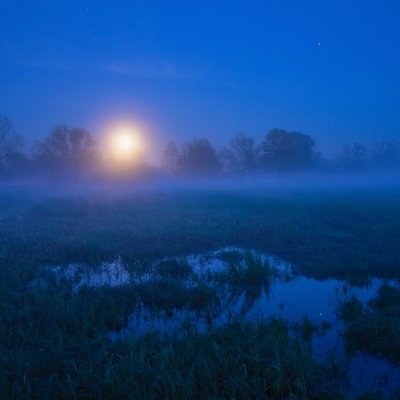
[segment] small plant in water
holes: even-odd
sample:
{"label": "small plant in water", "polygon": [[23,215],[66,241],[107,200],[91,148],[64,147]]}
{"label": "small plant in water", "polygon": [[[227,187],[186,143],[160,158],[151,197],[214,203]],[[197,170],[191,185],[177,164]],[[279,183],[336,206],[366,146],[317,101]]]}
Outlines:
{"label": "small plant in water", "polygon": [[353,295],[350,299],[340,304],[337,311],[340,318],[346,321],[352,321],[356,319],[361,317],[363,312],[363,306],[362,302]]}
{"label": "small plant in water", "polygon": [[249,251],[245,251],[241,259],[237,260],[230,260],[227,264],[226,278],[232,283],[238,285],[259,285],[264,282],[269,281],[272,277],[272,269],[268,260],[264,259],[260,256]]}
{"label": "small plant in water", "polygon": [[383,285],[378,292],[378,296],[369,302],[369,308],[363,309],[360,301],[354,298],[343,304],[339,310],[339,315],[347,322],[346,326],[345,335],[346,343],[349,349],[353,351],[366,351],[375,354],[382,354],[398,364],[400,360],[400,288],[387,285]]}
{"label": "small plant in water", "polygon": [[193,272],[192,268],[188,262],[183,260],[172,259],[170,260],[161,261],[158,266],[157,271],[160,275],[183,279],[189,277]]}

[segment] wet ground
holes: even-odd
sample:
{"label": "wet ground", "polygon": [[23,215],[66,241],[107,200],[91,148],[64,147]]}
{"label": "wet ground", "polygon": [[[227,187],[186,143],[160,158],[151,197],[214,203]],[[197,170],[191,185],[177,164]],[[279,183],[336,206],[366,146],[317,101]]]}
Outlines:
{"label": "wet ground", "polygon": [[[259,320],[276,317],[289,321],[295,333],[301,336],[305,326],[309,323],[316,327],[310,340],[312,354],[317,361],[324,362],[332,358],[343,373],[342,390],[353,397],[369,390],[378,389],[393,399],[396,391],[400,389],[400,367],[382,358],[365,354],[348,354],[342,334],[345,328],[344,322],[337,315],[338,304],[356,296],[367,308],[369,300],[375,297],[381,284],[398,285],[395,281],[370,280],[365,286],[355,287],[343,281],[331,279],[322,281],[294,275],[290,264],[275,257],[231,247],[202,254],[160,260],[150,265],[141,274],[131,272],[120,259],[102,264],[95,268],[77,264],[49,267],[30,286],[46,286],[51,279],[55,283],[65,280],[71,282],[72,291],[76,291],[85,285],[92,287],[130,285],[136,285],[140,299],[143,293],[143,299],[133,311],[128,326],[117,332],[110,332],[110,340],[124,340],[133,335],[142,335],[156,331],[163,335],[179,336],[195,332],[203,332],[235,320]],[[192,301],[187,305],[181,302],[177,305],[166,296],[164,301],[147,293],[172,290],[172,296],[200,297],[197,303]],[[254,280],[255,273],[248,270],[249,262],[255,269],[262,267],[265,274]]]}

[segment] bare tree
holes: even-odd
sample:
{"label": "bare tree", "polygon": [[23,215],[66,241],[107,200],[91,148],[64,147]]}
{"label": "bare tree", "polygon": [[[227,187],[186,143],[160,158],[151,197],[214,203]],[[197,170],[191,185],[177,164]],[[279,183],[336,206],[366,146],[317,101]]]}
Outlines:
{"label": "bare tree", "polygon": [[178,159],[179,157],[179,152],[174,142],[169,142],[166,147],[163,154],[162,163],[163,167],[169,172],[176,172]]}
{"label": "bare tree", "polygon": [[48,136],[44,140],[37,143],[34,149],[34,157],[41,162],[44,166],[54,168],[55,171],[69,171],[82,169],[94,162],[97,155],[97,146],[95,141],[89,133],[83,129],[77,128],[70,128],[64,125],[57,125],[52,130]]}
{"label": "bare tree", "polygon": [[69,131],[67,126],[63,125],[58,125],[53,128],[48,137],[47,137],[42,141],[37,142],[34,151],[36,158],[49,165],[60,168],[66,168],[69,158],[69,145],[68,141]]}
{"label": "bare tree", "polygon": [[79,128],[71,128],[69,131],[69,154],[72,165],[75,166],[82,167],[82,164],[87,164],[93,162],[98,155],[97,145],[96,142],[89,132],[83,129]]}
{"label": "bare tree", "polygon": [[10,155],[14,153],[21,147],[23,142],[21,137],[15,133],[12,123],[7,117],[0,117],[0,169],[4,168]]}
{"label": "bare tree", "polygon": [[367,156],[368,152],[365,146],[357,142],[349,144],[343,144],[340,152],[337,157],[337,161],[339,165],[347,169],[360,169],[365,167],[367,163]]}
{"label": "bare tree", "polygon": [[242,133],[238,133],[232,139],[228,148],[222,149],[220,156],[225,170],[239,173],[254,172],[257,167],[260,151],[253,138]]}
{"label": "bare tree", "polygon": [[400,165],[400,141],[396,140],[388,141],[382,140],[375,144],[375,146],[372,151],[372,159],[374,163],[378,166],[383,167],[392,167]]}

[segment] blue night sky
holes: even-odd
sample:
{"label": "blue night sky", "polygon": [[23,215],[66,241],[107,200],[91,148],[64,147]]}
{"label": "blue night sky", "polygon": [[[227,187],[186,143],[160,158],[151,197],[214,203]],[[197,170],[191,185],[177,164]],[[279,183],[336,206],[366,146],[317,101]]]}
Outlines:
{"label": "blue night sky", "polygon": [[155,152],[171,139],[180,143],[193,137],[207,137],[216,145],[226,144],[233,134],[241,131],[259,138],[269,129],[276,127],[308,133],[317,140],[318,149],[328,155],[334,155],[341,143],[354,140],[369,144],[379,139],[400,137],[400,2],[380,0],[348,1],[184,1],[36,1],[0,0],[0,114],[11,118],[18,132],[31,141],[45,136],[53,125],[60,123],[84,127],[96,135],[102,134],[109,122],[127,120],[137,122],[153,140]]}

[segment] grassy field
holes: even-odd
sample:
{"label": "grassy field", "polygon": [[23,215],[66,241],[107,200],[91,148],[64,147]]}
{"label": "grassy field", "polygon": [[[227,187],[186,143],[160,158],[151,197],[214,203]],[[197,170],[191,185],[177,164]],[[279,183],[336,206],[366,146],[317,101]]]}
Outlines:
{"label": "grassy field", "polygon": [[[54,282],[43,288],[29,285],[41,270],[50,265],[65,265],[72,262],[86,263],[94,267],[102,262],[120,257],[131,271],[145,271],[150,262],[166,256],[186,255],[227,246],[238,246],[274,254],[294,264],[296,273],[320,279],[334,277],[361,284],[373,276],[400,279],[399,255],[400,243],[400,190],[359,189],[355,191],[331,191],[291,190],[253,192],[216,191],[145,193],[126,196],[98,195],[94,196],[32,197],[2,192],[0,198],[0,396],[6,399],[32,398],[45,399],[49,398],[216,399],[337,399],[346,398],[339,388],[340,373],[334,365],[320,365],[312,359],[308,343],[312,335],[294,333],[290,324],[281,320],[258,321],[242,323],[236,321],[203,334],[192,332],[178,338],[170,339],[154,334],[111,343],[107,335],[125,326],[138,300],[161,307],[170,304],[172,308],[188,303],[194,308],[213,299],[216,294],[208,287],[199,285],[189,290],[178,285],[179,278],[191,273],[183,266],[164,265],[163,276],[156,296],[149,285],[104,286],[99,288],[82,287],[75,294],[69,281]],[[348,321],[346,336],[351,343],[382,317],[398,353],[399,308],[386,306],[388,297],[399,296],[382,290],[371,311],[365,311],[354,304],[348,305],[342,316]],[[253,284],[269,267],[255,263],[250,271],[232,269],[231,280]],[[361,349],[390,355],[391,347],[383,349],[369,337],[362,342]],[[305,326],[301,332],[313,331],[312,327]]]}

